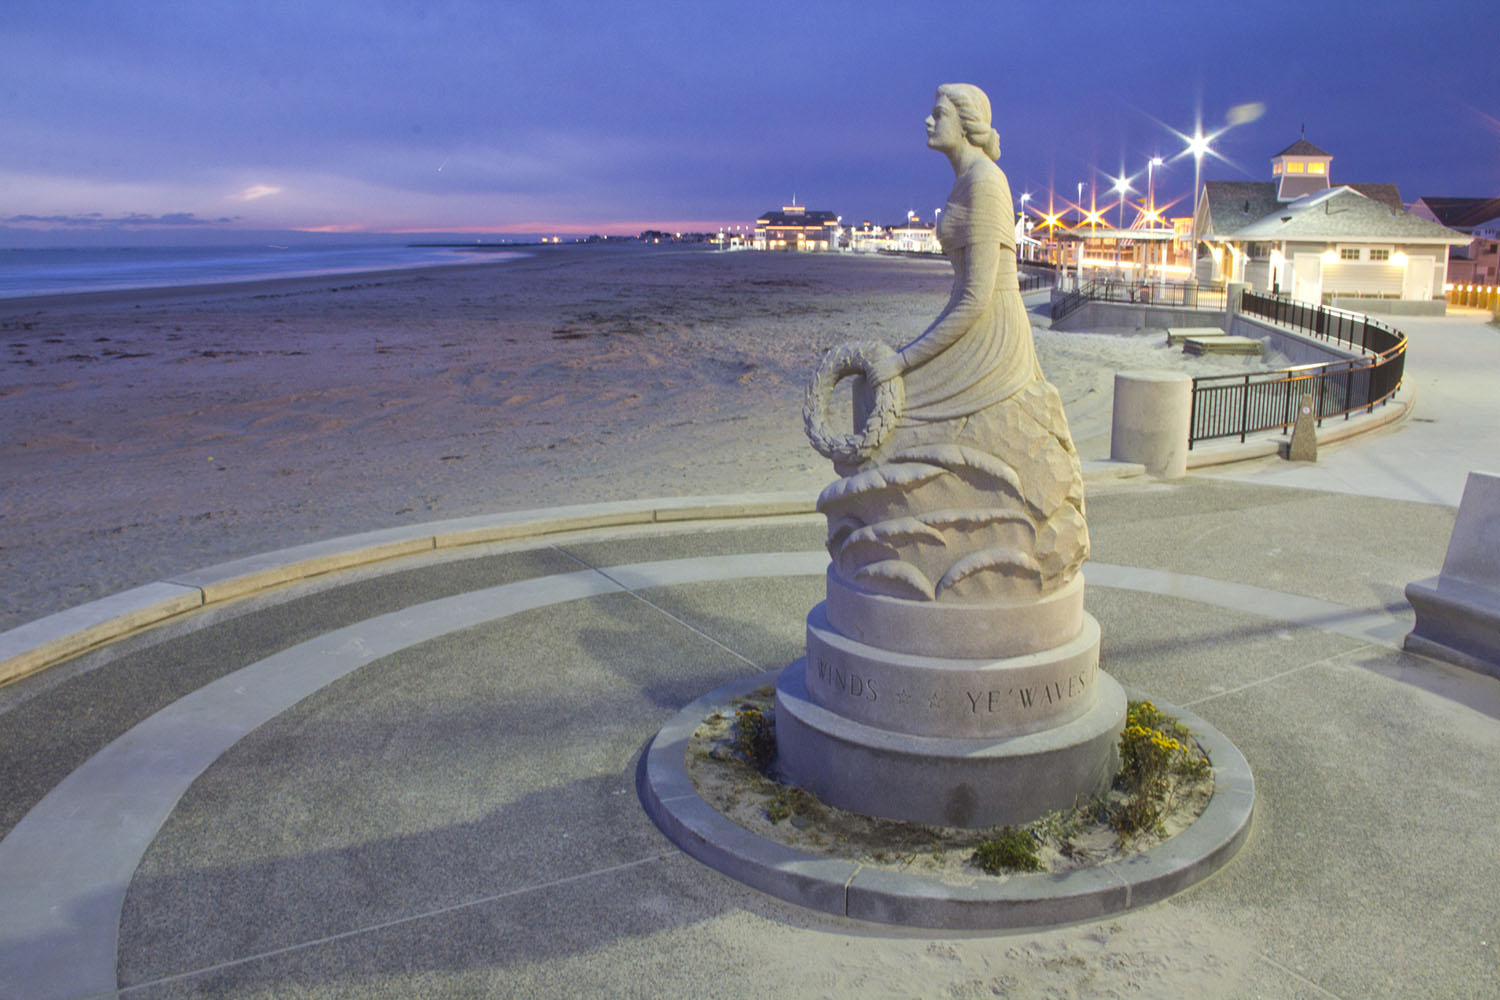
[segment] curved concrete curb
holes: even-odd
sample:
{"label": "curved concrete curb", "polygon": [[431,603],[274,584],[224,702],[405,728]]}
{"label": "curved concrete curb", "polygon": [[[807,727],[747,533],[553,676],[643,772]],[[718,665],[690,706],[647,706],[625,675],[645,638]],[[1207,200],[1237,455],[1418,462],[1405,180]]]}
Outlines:
{"label": "curved concrete curb", "polygon": [[764,494],[633,500],[511,512],[446,520],[333,538],[231,561],[132,589],[56,613],[0,633],[0,685],[22,678],[77,654],[196,609],[312,577],[403,556],[468,545],[517,540],[593,528],[691,521],[815,514],[815,498],[801,493]]}
{"label": "curved concrete curb", "polygon": [[[49,615],[0,633],[0,685],[28,676],[78,654],[197,609],[313,577],[399,557],[464,546],[526,539],[596,528],[816,514],[815,497],[799,492],[644,499],[517,511],[432,522],[339,537],[242,558],[137,587]],[[1127,462],[1084,462],[1086,482],[1114,482],[1144,475],[1144,467]]]}
{"label": "curved concrete curb", "polygon": [[1205,812],[1189,829],[1156,848],[1117,862],[1061,874],[1013,875],[1004,880],[957,887],[932,879],[809,854],[757,836],[722,815],[697,794],[686,771],[686,749],[692,734],[711,711],[732,711],[734,703],[756,688],[775,683],[779,670],[723,686],[686,706],[651,741],[638,776],[638,792],[650,817],[670,840],[703,863],[768,894],[818,911],[879,923],[942,929],[1016,929],[1086,921],[1159,901],[1201,880],[1227,863],[1248,835],[1254,802],[1254,782],[1248,763],[1228,739],[1194,714],[1159,701],[1157,705],[1189,726],[1215,768],[1215,792]]}

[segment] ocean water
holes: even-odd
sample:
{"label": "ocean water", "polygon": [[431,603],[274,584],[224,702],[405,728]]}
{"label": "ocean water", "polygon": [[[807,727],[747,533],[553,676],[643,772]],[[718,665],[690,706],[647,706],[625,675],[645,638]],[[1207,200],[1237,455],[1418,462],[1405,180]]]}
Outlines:
{"label": "ocean water", "polygon": [[247,246],[0,249],[0,299],[39,295],[252,281],[273,278],[329,275],[433,266],[494,262],[525,255],[521,252],[380,244],[327,247],[260,245]]}

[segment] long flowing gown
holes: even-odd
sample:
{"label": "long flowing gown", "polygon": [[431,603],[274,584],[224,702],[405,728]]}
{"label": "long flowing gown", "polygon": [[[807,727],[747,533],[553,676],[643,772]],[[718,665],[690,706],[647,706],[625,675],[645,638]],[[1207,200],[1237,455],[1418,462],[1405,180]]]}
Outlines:
{"label": "long flowing gown", "polygon": [[[959,174],[938,226],[938,237],[956,272],[950,301],[926,334],[947,342],[934,354],[917,339],[902,351],[920,358],[903,373],[905,404],[890,434],[865,461],[836,467],[843,476],[822,492],[818,507],[828,518],[833,571],[858,589],[907,599],[970,602],[1033,598],[1060,588],[1074,577],[1089,553],[1081,472],[1058,393],[1042,376],[1017,278],[1012,202],[1006,177],[994,163],[982,161]],[[995,259],[994,273],[976,273],[975,262]]]}

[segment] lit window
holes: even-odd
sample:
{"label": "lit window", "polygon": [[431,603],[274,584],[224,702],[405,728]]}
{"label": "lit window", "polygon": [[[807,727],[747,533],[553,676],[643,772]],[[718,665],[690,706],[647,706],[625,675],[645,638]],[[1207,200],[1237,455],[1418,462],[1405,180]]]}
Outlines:
{"label": "lit window", "polygon": [[1278,175],[1282,173],[1282,163],[1278,161],[1273,163],[1273,175]]}
{"label": "lit window", "polygon": [[1341,248],[1339,254],[1341,259],[1347,261],[1356,261],[1361,259],[1361,250],[1357,248]]}
{"label": "lit window", "polygon": [[1286,166],[1287,173],[1297,174],[1305,172],[1305,164],[1300,161],[1289,161]]}
{"label": "lit window", "polygon": [[1312,174],[1322,174],[1326,173],[1326,164],[1321,162],[1312,162],[1308,164],[1308,172]]}
{"label": "lit window", "polygon": [[1383,262],[1390,260],[1390,250],[1385,248],[1372,248],[1370,251],[1370,261]]}

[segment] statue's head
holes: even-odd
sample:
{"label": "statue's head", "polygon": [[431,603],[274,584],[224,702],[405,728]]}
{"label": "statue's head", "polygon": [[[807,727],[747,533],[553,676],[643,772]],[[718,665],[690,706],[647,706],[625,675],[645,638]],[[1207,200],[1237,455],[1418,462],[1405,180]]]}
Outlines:
{"label": "statue's head", "polygon": [[958,113],[966,138],[970,144],[983,151],[990,160],[999,160],[1000,148],[998,133],[991,126],[991,106],[987,96],[979,87],[969,84],[955,83],[941,85],[937,91],[937,99],[949,101]]}

